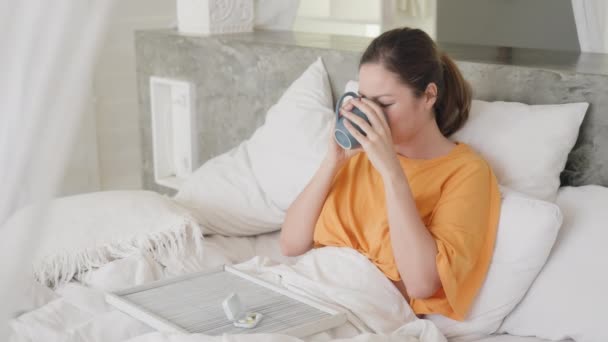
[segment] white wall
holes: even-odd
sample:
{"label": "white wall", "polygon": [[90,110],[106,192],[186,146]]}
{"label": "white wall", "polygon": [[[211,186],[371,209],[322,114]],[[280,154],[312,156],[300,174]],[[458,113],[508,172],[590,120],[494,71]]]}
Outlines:
{"label": "white wall", "polygon": [[294,24],[294,31],[326,33],[349,35],[366,36],[372,37],[378,35],[380,31],[380,0],[301,0]]}
{"label": "white wall", "polygon": [[408,26],[425,30],[431,37],[435,37],[436,27],[436,0],[301,0],[294,26],[295,31],[327,33],[374,37],[387,30],[397,27]]}
{"label": "white wall", "polygon": [[431,38],[435,39],[437,30],[437,0],[382,0],[382,32],[398,27],[406,27],[418,28],[425,31]]}
{"label": "white wall", "polygon": [[137,93],[134,40],[134,31],[138,29],[164,28],[176,25],[176,0],[119,0],[117,4],[107,37],[101,52],[95,76],[94,87],[98,153],[100,174],[100,186],[102,190],[115,189],[138,189],[142,187],[141,172],[141,150]]}

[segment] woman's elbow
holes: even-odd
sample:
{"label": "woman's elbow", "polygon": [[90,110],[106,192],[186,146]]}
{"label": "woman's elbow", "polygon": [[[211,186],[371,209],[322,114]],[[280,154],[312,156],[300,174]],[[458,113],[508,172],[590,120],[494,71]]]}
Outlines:
{"label": "woman's elbow", "polygon": [[411,298],[420,299],[425,299],[429,298],[435,294],[441,286],[440,280],[432,279],[432,280],[421,282],[418,284],[414,284],[407,288],[409,294]]}
{"label": "woman's elbow", "polygon": [[430,286],[422,286],[418,287],[412,287],[408,293],[412,299],[426,299],[430,297],[434,294],[435,290],[433,292]]}
{"label": "woman's elbow", "polygon": [[293,257],[298,256],[305,253],[306,251],[310,249],[311,248],[305,249],[304,249],[300,246],[295,245],[285,239],[281,238],[280,241],[280,249],[283,256],[289,257]]}
{"label": "woman's elbow", "polygon": [[280,241],[280,246],[281,254],[284,256],[290,257],[295,256],[294,253],[295,255],[293,248],[283,241]]}

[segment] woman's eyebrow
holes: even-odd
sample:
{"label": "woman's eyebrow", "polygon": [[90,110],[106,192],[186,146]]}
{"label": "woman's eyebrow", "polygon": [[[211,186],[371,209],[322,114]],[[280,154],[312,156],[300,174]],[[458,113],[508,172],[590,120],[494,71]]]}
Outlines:
{"label": "woman's eyebrow", "polygon": [[[375,100],[381,97],[386,96],[393,96],[390,94],[380,94],[382,95],[378,95],[370,98],[370,99]],[[361,95],[363,97],[368,98],[368,97],[364,95],[364,94],[359,91],[359,95]]]}

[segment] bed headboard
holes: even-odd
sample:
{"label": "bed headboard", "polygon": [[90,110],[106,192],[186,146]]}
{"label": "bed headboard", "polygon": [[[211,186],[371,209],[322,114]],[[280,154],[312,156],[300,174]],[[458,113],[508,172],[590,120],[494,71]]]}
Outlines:
{"label": "bed headboard", "polygon": [[[136,32],[136,51],[144,188],[164,192],[173,191],[155,183],[153,172],[149,77],[158,76],[190,81],[195,85],[199,162],[203,162],[230,149],[251,135],[263,122],[267,109],[276,102],[285,90],[318,56],[322,57],[330,77],[334,99],[338,96],[348,80],[357,78],[358,58],[369,42],[370,38],[281,31],[267,31],[209,36],[186,36],[171,30],[152,30]],[[591,104],[581,128],[579,138],[562,175],[562,185],[608,184],[608,55],[524,49],[481,47],[446,44],[438,45],[456,60],[465,77],[472,85],[475,99],[515,101],[531,104],[550,104],[585,101]]]}

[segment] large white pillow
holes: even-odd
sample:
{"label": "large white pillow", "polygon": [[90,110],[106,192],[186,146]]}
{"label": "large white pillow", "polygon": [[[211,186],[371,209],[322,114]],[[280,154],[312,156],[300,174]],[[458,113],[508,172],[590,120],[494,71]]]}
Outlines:
{"label": "large white pillow", "polygon": [[[537,198],[553,201],[560,185],[560,173],[564,168],[569,154],[577,139],[580,125],[588,107],[587,102],[549,105],[530,105],[514,102],[490,102],[473,100],[468,121],[460,130],[451,136],[452,139],[469,144],[490,163],[500,184]],[[358,91],[358,82],[350,81],[346,87],[346,91]]]}
{"label": "large white pillow", "polygon": [[255,235],[279,229],[284,219],[285,211],[309,181],[318,167],[326,151],[333,114],[331,89],[327,73],[322,61],[319,57],[286,91],[275,105],[268,110],[264,125],[258,128],[251,138],[243,142],[233,150],[208,161],[190,176],[180,188],[175,198],[179,203],[192,209],[206,232],[232,236]]}
{"label": "large white pillow", "polygon": [[489,102],[473,100],[469,119],[462,129],[452,135],[453,139],[470,144],[490,163],[501,184],[538,198],[553,201],[560,185],[560,175],[566,164],[568,156],[577,139],[580,126],[588,107],[588,103],[575,103],[548,105],[529,105],[513,102]]}
{"label": "large white pillow", "polygon": [[[4,253],[13,249],[14,239],[34,225],[34,230],[40,233],[27,247],[34,264],[34,275],[39,282],[53,287],[70,280],[75,276],[92,268],[101,266],[109,261],[139,253],[150,253],[156,257],[171,255],[178,256],[196,255],[202,252],[202,232],[194,217],[184,208],[175,203],[171,198],[149,191],[106,191],[70,196],[52,200],[43,210],[38,206],[25,207],[14,214],[0,229],[3,234],[0,240],[0,247]],[[16,250],[12,255],[21,255]]]}
{"label": "large white pillow", "polygon": [[557,197],[557,203],[563,211],[564,223],[547,263],[521,302],[506,319],[499,331],[515,335],[532,336],[553,340],[559,340],[570,338],[578,342],[591,342],[608,341],[607,313],[608,301],[608,250],[605,245],[608,240],[608,188],[599,186],[585,186],[581,187],[565,187],[560,190]]}
{"label": "large white pillow", "polygon": [[461,322],[450,319],[440,315],[427,315],[451,341],[466,341],[494,333],[499,327],[503,320],[513,309],[523,297],[545,263],[556,238],[562,222],[562,215],[558,206],[552,203],[532,198],[517,192],[501,187],[502,201],[496,244],[493,256],[486,279],[480,291],[466,320]]}

